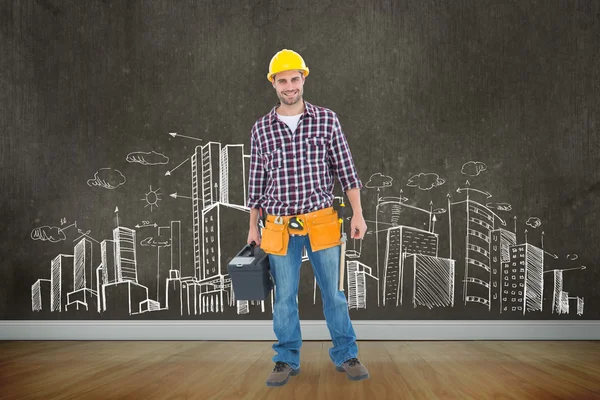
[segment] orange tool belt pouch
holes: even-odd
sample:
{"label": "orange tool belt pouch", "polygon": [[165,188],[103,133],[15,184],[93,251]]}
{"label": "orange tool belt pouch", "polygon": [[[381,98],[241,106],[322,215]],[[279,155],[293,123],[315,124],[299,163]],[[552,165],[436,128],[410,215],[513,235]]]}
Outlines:
{"label": "orange tool belt pouch", "polygon": [[278,217],[268,216],[265,222],[265,226],[262,230],[262,234],[260,247],[265,253],[284,256],[286,255],[289,241],[289,234],[287,224],[282,221],[278,224],[273,221]]}
{"label": "orange tool belt pouch", "polygon": [[341,244],[341,223],[339,220],[337,212],[332,208],[322,210],[324,215],[315,216],[314,218],[309,218],[307,222],[308,226],[308,234],[312,251],[317,251],[337,246]]}
{"label": "orange tool belt pouch", "polygon": [[341,224],[339,220],[337,212],[331,207],[328,208],[295,216],[302,221],[304,225],[302,229],[298,230],[293,230],[288,226],[290,218],[294,216],[278,216],[268,215],[265,222],[265,226],[262,230],[262,235],[260,247],[269,254],[286,256],[289,242],[289,234],[302,235],[308,235],[310,242],[312,251],[317,251],[336,246],[341,244]]}

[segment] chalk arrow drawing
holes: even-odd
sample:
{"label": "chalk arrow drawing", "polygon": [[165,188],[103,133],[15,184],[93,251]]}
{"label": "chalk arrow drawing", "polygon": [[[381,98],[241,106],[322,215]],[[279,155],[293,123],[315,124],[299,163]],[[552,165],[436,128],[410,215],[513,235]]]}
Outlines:
{"label": "chalk arrow drawing", "polygon": [[458,188],[457,191],[459,193],[463,193],[461,192],[466,191],[468,196],[469,196],[469,192],[472,191],[480,193],[484,195],[488,198],[491,198],[492,196],[489,192],[469,187],[465,188]]}
{"label": "chalk arrow drawing", "polygon": [[181,137],[195,140],[202,141],[202,139],[192,137],[178,134],[176,133],[170,133],[168,134],[175,138],[176,137]]}
{"label": "chalk arrow drawing", "polygon": [[189,197],[190,196],[181,195],[175,192],[175,193],[170,194],[170,197],[172,197],[176,199],[179,198],[184,198],[194,200],[201,200],[201,199]]}
{"label": "chalk arrow drawing", "polygon": [[189,158],[186,159],[174,168],[173,169],[166,172],[165,175],[166,176],[170,176],[172,172],[173,172],[180,167],[186,162],[189,161]]}

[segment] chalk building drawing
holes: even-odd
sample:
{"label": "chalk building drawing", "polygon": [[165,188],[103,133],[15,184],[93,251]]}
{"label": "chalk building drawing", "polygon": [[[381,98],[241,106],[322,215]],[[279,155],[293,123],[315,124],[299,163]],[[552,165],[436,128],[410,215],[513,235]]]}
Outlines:
{"label": "chalk building drawing", "polygon": [[[578,267],[565,269],[557,269],[544,271],[544,274],[548,273],[552,273],[553,277],[553,291],[551,307],[552,309],[552,313],[561,314],[569,314],[571,309],[571,301],[575,302],[574,303],[577,315],[582,315],[584,307],[584,298],[577,296],[569,297],[568,292],[564,291],[564,272],[580,270],[585,270],[586,266],[582,266]],[[575,256],[573,260],[577,258]]]}
{"label": "chalk building drawing", "polygon": [[454,306],[455,264],[454,260],[447,259],[429,255],[421,254],[411,254],[405,253],[403,262],[405,273],[405,286],[412,288],[411,299],[412,307],[424,306],[428,308]]}
{"label": "chalk building drawing", "polygon": [[383,278],[383,293],[382,304],[398,306],[402,304],[405,291],[404,280],[405,275],[404,270],[404,266],[405,256],[411,254],[419,254],[437,256],[438,246],[438,235],[427,231],[407,226],[398,226],[386,229],[387,233],[387,239],[385,243]]}
{"label": "chalk building drawing", "polygon": [[462,284],[462,297],[464,304],[471,303],[477,303],[486,306],[488,310],[492,309],[492,292],[493,286],[492,259],[490,248],[492,241],[492,233],[496,228],[497,220],[503,226],[507,225],[497,214],[487,207],[471,198],[471,192],[491,197],[489,193],[468,187],[457,189],[458,193],[466,192],[466,200],[452,202],[448,198],[448,205],[450,246],[450,259],[456,260],[456,266],[464,266],[464,276]]}
{"label": "chalk building drawing", "polygon": [[51,310],[61,312],[66,309],[67,303],[67,293],[73,290],[74,286],[73,282],[74,272],[74,259],[73,255],[59,254],[52,260],[50,276],[51,276],[51,300],[50,304]]}
{"label": "chalk building drawing", "polygon": [[379,280],[378,278],[372,274],[372,269],[359,261],[347,261],[346,265],[348,288],[348,304],[350,309],[365,309],[367,306],[367,279]]}
{"label": "chalk building drawing", "polygon": [[516,234],[501,228],[491,230],[491,242],[490,246],[491,266],[491,285],[489,286],[490,292],[490,301],[494,309],[498,309],[501,313],[503,309],[503,302],[502,304],[504,286],[503,279],[503,269],[505,264],[510,262],[510,248],[516,245]]}
{"label": "chalk building drawing", "polygon": [[510,262],[503,262],[502,275],[502,312],[514,312],[523,314],[527,311],[542,311],[543,287],[543,263],[544,253],[541,249],[530,244],[510,246],[509,250],[510,254]]}
{"label": "chalk building drawing", "polygon": [[[377,171],[368,180],[364,189],[376,191],[377,200],[373,210],[364,209],[365,218],[372,211],[374,216],[367,220],[368,234],[361,240],[349,240],[345,255],[348,308],[356,310],[377,307],[395,308],[404,307],[431,309],[443,307],[479,307],[502,314],[520,316],[549,309],[553,315],[584,314],[584,298],[568,292],[563,275],[585,270],[585,266],[548,270],[547,261],[559,257],[544,250],[544,232],[541,232],[541,247],[530,243],[528,236],[543,224],[537,216],[527,218],[524,242],[518,240],[516,216],[514,229],[509,229],[503,217],[514,209],[510,203],[490,201],[492,193],[472,187],[469,181],[454,192],[449,190],[442,205],[433,202],[451,184],[437,173],[412,173],[405,183],[404,189],[394,189],[392,176]],[[98,241],[73,223],[63,228],[43,224],[30,231],[31,240],[63,245],[75,226],[79,235],[73,242],[72,249],[58,251],[49,262],[48,276],[36,280],[31,287],[32,311],[108,313],[112,315],[133,315],[165,311],[182,316],[196,316],[233,310],[238,314],[273,311],[275,288],[266,301],[239,301],[235,299],[226,265],[239,249],[228,248],[230,243],[244,244],[246,239],[249,209],[246,204],[249,157],[242,144],[223,144],[213,141],[195,147],[193,154],[165,173],[164,177],[173,177],[189,161],[191,196],[173,193],[171,198],[189,202],[192,218],[187,227],[182,227],[182,221],[171,221],[165,226],[147,221],[129,228],[118,222],[118,209],[111,237]],[[101,168],[87,182],[88,186],[114,190],[127,183],[125,176],[116,168]],[[170,161],[163,153],[135,151],[127,155],[125,162],[152,168],[164,168]],[[461,174],[474,178],[490,172],[487,165],[479,161],[467,161],[460,169]],[[150,213],[159,205],[160,191],[152,184],[142,200]],[[193,253],[189,260],[182,259],[182,242],[188,238],[193,245]],[[313,306],[316,302],[318,283],[313,278]],[[565,258],[572,263],[578,259],[578,255],[570,254]],[[171,133],[172,137],[199,139]],[[306,248],[301,261],[308,262]],[[182,237],[189,229],[192,233],[190,238]],[[343,196],[334,196],[337,202],[343,201]],[[544,290],[551,291],[545,301]],[[61,225],[67,224],[66,218],[61,218]]]}
{"label": "chalk building drawing", "polygon": [[41,311],[45,309],[50,309],[50,303],[52,296],[52,281],[49,279],[38,279],[32,286],[32,311]]}
{"label": "chalk building drawing", "polygon": [[93,265],[93,242],[84,237],[74,246],[74,287],[72,292],[67,293],[67,309],[72,306],[78,309],[82,308],[89,309],[97,309],[97,304],[98,294],[93,285],[93,279],[95,275]]}

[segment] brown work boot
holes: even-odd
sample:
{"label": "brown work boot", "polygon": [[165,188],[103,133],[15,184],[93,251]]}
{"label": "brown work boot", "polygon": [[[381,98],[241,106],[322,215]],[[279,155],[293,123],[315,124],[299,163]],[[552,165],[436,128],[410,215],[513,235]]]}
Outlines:
{"label": "brown work boot", "polygon": [[266,386],[281,386],[287,383],[290,376],[294,376],[300,374],[300,368],[294,370],[286,363],[277,361],[272,372],[268,378],[266,382]]}
{"label": "brown work boot", "polygon": [[345,372],[350,380],[361,380],[369,378],[369,373],[365,366],[356,358],[351,358],[343,363],[341,366],[337,366],[336,370],[340,372]]}

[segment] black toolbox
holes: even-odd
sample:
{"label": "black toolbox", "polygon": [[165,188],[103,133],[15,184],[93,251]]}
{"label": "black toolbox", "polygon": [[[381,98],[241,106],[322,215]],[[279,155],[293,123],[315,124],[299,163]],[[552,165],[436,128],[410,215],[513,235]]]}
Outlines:
{"label": "black toolbox", "polygon": [[273,287],[273,281],[271,276],[268,255],[261,249],[253,244],[248,244],[232,259],[228,265],[228,272],[231,278],[235,300],[263,300],[268,297],[269,293]]}

